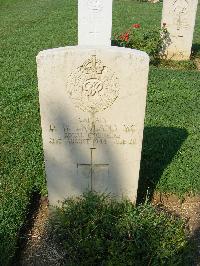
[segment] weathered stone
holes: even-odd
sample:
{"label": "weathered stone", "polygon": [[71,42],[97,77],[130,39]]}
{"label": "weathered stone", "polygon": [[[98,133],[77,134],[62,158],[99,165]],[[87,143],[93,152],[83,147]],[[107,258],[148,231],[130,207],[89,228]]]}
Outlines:
{"label": "weathered stone", "polygon": [[164,58],[168,59],[177,60],[187,60],[190,58],[195,22],[198,0],[163,0],[162,26],[164,22],[164,24],[167,29],[169,33],[169,37],[165,46],[163,50],[164,52]]}
{"label": "weathered stone", "polygon": [[134,202],[136,199],[140,166],[146,98],[148,77],[149,59],[146,53],[134,50],[116,47],[105,48],[99,47],[83,47],[69,47],[53,49],[40,52],[37,58],[40,107],[42,131],[49,199],[50,205],[55,205],[66,197],[79,195],[88,190],[110,193],[118,197],[126,197]]}

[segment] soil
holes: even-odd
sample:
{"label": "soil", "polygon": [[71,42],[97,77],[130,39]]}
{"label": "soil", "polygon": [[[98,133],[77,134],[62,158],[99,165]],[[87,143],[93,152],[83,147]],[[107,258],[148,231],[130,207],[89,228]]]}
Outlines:
{"label": "soil", "polygon": [[196,66],[199,71],[200,71],[200,58],[196,58],[195,61]]}
{"label": "soil", "polygon": [[19,250],[13,263],[14,266],[32,266],[30,265],[38,266],[42,266],[46,265],[51,266],[58,266],[62,265],[61,260],[62,262],[64,255],[61,250],[57,245],[53,239],[51,231],[49,230],[48,219],[50,215],[50,211],[48,205],[48,198],[41,198],[39,205],[37,210],[33,212],[31,219],[33,221],[26,225],[25,231],[23,236],[22,234],[22,241],[20,241],[20,245]]}
{"label": "soil", "polygon": [[[47,228],[48,228],[47,224],[49,215],[48,202],[46,198],[42,198],[40,202],[38,210],[34,213],[32,217],[33,221],[32,226],[23,236],[24,241],[20,248],[21,250],[20,255],[14,265],[31,266],[41,266],[45,265],[52,266],[62,265],[63,257],[64,259],[65,253],[57,245],[53,239],[51,233]],[[178,198],[174,196],[170,195],[164,195],[156,194],[153,199],[152,202],[157,208],[161,208],[167,212],[180,217],[184,219],[186,223],[189,234],[190,241],[194,243],[197,248],[194,260],[194,266],[200,266],[200,197],[189,197],[182,201]]]}
{"label": "soil", "polygon": [[194,266],[200,266],[200,196],[192,197],[188,197],[183,200],[179,199],[177,196],[171,195],[167,195],[156,194],[154,197],[152,201],[153,205],[157,206],[157,207],[161,208],[167,212],[172,214],[183,219],[185,221],[187,230],[189,233],[189,240],[193,245],[195,248],[195,255],[193,259],[194,261]]}

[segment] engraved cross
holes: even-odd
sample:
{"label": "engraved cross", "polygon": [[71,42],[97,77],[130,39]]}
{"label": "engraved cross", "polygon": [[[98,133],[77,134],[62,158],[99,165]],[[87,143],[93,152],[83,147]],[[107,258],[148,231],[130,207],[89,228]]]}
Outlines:
{"label": "engraved cross", "polygon": [[77,168],[84,167],[84,166],[89,167],[89,176],[88,176],[90,179],[90,186],[91,192],[94,188],[94,180],[93,180],[95,176],[95,172],[98,168],[102,168],[107,169],[108,172],[108,170],[109,164],[100,163],[98,164],[94,162],[94,150],[96,150],[96,148],[90,148],[90,163],[86,164],[77,164]]}

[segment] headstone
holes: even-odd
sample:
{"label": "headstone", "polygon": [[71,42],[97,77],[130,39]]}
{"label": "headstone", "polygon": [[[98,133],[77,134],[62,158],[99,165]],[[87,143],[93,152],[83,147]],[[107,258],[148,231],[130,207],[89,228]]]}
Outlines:
{"label": "headstone", "polygon": [[148,2],[152,3],[156,3],[160,1],[158,0],[148,0]]}
{"label": "headstone", "polygon": [[137,194],[143,133],[149,65],[149,58],[146,53],[130,49],[117,47],[85,46],[81,46],[58,48],[40,52],[37,57],[39,94],[42,132],[49,201],[51,205],[56,205],[65,198],[71,196],[77,196],[88,190],[110,193],[118,197],[125,197],[135,202]]}
{"label": "headstone", "polygon": [[190,58],[195,22],[198,0],[163,0],[162,24],[162,26],[164,22],[169,33],[169,39],[164,49],[164,54],[166,59],[179,60],[187,60]]}
{"label": "headstone", "polygon": [[78,0],[78,45],[89,45],[110,46],[111,44],[112,17],[112,0]]}

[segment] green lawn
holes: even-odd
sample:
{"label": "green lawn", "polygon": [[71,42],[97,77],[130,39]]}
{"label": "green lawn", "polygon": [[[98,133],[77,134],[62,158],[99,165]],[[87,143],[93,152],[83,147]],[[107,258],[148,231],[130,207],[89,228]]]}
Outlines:
{"label": "green lawn", "polygon": [[[40,50],[55,47],[77,44],[77,2],[73,0],[0,0],[0,56],[1,70],[0,74],[1,112],[1,160],[0,201],[1,205],[0,212],[0,256],[4,266],[14,254],[19,229],[24,223],[27,207],[33,192],[38,192],[44,195],[46,194],[43,159],[37,84],[35,57]],[[200,143],[199,133],[200,127],[200,72],[193,70],[175,70],[151,67],[149,79],[148,96],[144,138],[144,144],[141,167],[140,190],[140,197],[144,196],[148,187],[151,193],[155,190],[163,192],[171,192],[181,195],[200,192],[200,161],[199,157]],[[126,29],[133,23],[141,23],[142,27],[149,29],[160,25],[162,4],[155,4],[141,3],[131,0],[115,0],[113,14],[113,32]],[[194,38],[195,47],[200,46],[200,9],[199,7]]]}

